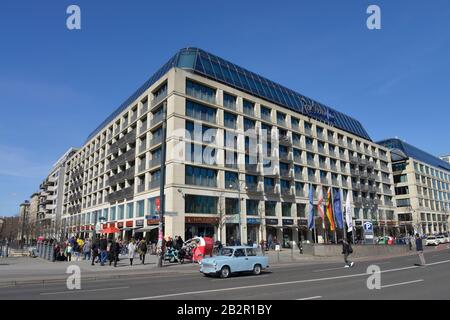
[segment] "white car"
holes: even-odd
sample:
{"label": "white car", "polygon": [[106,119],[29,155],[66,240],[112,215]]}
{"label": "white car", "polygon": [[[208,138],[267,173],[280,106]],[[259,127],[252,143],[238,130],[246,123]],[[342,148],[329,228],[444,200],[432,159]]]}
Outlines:
{"label": "white car", "polygon": [[427,236],[426,242],[426,246],[432,245],[436,246],[440,244],[439,243],[440,241],[433,236],[429,236],[428,238]]}
{"label": "white car", "polygon": [[444,244],[446,243],[446,239],[444,235],[439,235],[435,237],[437,238],[436,239],[439,243],[440,244]]}

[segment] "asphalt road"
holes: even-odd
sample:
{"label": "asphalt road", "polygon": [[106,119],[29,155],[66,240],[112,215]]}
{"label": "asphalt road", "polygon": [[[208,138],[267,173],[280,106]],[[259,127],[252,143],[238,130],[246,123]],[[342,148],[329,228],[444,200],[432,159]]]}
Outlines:
{"label": "asphalt road", "polygon": [[[204,299],[223,300],[238,300],[259,299],[263,300],[340,299],[450,299],[450,250],[446,248],[442,250],[431,250],[426,253],[427,267],[414,266],[419,262],[418,256],[388,258],[356,263],[353,268],[343,268],[343,263],[324,262],[308,265],[292,265],[274,266],[260,276],[240,275],[225,279],[204,277],[201,273],[183,274],[153,275],[110,280],[82,281],[80,290],[68,290],[64,283],[4,287],[0,288],[0,300],[17,299],[131,299],[150,300],[161,299],[200,300]],[[380,269],[381,289],[368,289],[367,282],[369,275],[366,268],[376,264]]]}

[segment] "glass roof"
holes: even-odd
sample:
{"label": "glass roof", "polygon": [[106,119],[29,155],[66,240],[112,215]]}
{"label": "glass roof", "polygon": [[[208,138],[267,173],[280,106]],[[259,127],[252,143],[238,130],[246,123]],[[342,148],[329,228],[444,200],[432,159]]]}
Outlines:
{"label": "glass roof", "polygon": [[397,149],[403,152],[406,156],[428,164],[432,166],[436,167],[442,170],[450,171],[450,164],[438,158],[405,142],[395,138],[396,139],[389,139],[378,142],[377,143],[391,149]]}
{"label": "glass roof", "polygon": [[195,73],[230,86],[297,112],[371,141],[370,137],[359,121],[353,118],[320,103],[283,86],[216,56],[197,48],[186,48],[181,50],[174,56],[97,128],[88,138],[88,140],[92,138],[119,114],[125,109],[148,88],[173,67],[191,70]]}

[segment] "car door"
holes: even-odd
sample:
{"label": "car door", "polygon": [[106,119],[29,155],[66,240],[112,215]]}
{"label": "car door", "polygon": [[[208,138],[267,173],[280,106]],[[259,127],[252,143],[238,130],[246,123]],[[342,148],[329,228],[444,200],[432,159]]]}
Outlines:
{"label": "car door", "polygon": [[246,269],[246,265],[248,261],[245,259],[247,258],[245,252],[246,251],[242,248],[238,248],[234,250],[232,272],[238,272],[245,271]]}
{"label": "car door", "polygon": [[[245,249],[247,258],[246,263],[246,267],[248,271],[253,270],[253,268],[256,263],[258,263],[258,258],[256,252],[257,251],[253,248],[247,248]],[[262,267],[264,267],[263,265]]]}

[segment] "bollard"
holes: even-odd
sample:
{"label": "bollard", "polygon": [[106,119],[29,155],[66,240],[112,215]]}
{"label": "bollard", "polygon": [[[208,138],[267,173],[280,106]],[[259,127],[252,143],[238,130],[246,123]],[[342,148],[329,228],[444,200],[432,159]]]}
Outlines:
{"label": "bollard", "polygon": [[46,259],[49,260],[51,260],[51,245],[46,245],[48,246],[47,251],[47,255]]}
{"label": "bollard", "polygon": [[291,248],[291,259],[292,261],[296,260],[294,258],[294,253],[295,241],[292,241]]}
{"label": "bollard", "polygon": [[49,260],[53,262],[55,262],[54,252],[54,248],[55,247],[51,246]]}

